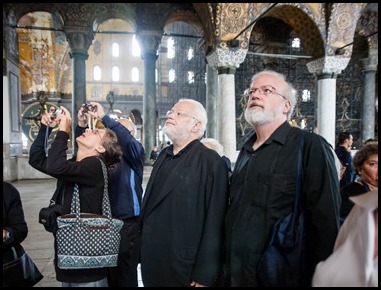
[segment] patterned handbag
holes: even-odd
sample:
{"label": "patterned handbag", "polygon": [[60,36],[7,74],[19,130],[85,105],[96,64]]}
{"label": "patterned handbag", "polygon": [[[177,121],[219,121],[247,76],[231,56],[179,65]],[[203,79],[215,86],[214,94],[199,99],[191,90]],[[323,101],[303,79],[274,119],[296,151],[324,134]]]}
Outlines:
{"label": "patterned handbag", "polygon": [[111,218],[111,211],[108,190],[107,168],[100,158],[105,181],[102,205],[102,215],[86,213],[80,213],[80,206],[78,185],[75,184],[70,214],[62,215],[57,218],[58,230],[56,236],[58,260],[58,267],[62,269],[86,269],[110,267],[117,266],[118,255],[121,237],[120,232],[123,225],[123,221]]}

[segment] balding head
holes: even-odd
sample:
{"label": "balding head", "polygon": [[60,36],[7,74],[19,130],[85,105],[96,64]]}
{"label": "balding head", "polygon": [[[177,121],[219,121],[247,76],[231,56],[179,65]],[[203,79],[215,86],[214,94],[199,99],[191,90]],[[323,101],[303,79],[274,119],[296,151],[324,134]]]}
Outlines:
{"label": "balding head", "polygon": [[119,119],[119,123],[121,123],[124,127],[128,129],[135,138],[136,136],[135,137],[136,133],[136,126],[131,120],[126,118],[121,118],[123,119]]}

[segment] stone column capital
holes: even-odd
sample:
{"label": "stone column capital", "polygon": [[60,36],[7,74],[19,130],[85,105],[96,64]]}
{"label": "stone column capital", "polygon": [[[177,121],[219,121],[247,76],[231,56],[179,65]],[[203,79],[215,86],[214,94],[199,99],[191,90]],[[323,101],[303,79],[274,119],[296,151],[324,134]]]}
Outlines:
{"label": "stone column capital", "polygon": [[[143,60],[146,56],[150,56],[158,54],[157,53],[158,48],[160,44],[162,36],[162,31],[150,30],[142,30],[137,33],[136,36],[139,42],[142,53],[142,55],[141,53]],[[157,60],[157,55],[156,58]]]}
{"label": "stone column capital", "polygon": [[307,67],[310,73],[314,74],[323,75],[332,75],[332,78],[337,75],[341,73],[341,71],[345,69],[349,63],[350,59],[349,57],[337,56],[327,56],[307,63]]}
{"label": "stone column capital", "polygon": [[64,30],[71,50],[71,54],[79,53],[88,56],[88,50],[93,40],[94,36],[94,34],[92,30],[87,27],[81,26],[66,26]]}
{"label": "stone column capital", "polygon": [[237,49],[221,48],[217,48],[216,50],[211,53],[206,57],[207,59],[208,64],[212,67],[216,69],[221,67],[230,68],[238,68],[239,66],[244,60],[246,56],[248,50],[246,49]]}
{"label": "stone column capital", "polygon": [[370,49],[369,52],[369,57],[361,60],[363,68],[363,72],[372,71],[376,72],[377,71],[378,61],[378,50],[376,49]]}

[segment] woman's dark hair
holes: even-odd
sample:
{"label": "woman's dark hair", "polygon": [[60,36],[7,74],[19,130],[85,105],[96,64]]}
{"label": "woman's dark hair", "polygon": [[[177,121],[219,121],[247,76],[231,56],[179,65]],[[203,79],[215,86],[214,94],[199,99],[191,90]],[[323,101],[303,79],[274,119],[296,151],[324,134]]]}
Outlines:
{"label": "woman's dark hair", "polygon": [[353,159],[353,164],[357,172],[357,168],[360,168],[369,157],[369,156],[377,154],[378,156],[378,142],[370,142],[360,148],[356,153]]}
{"label": "woman's dark hair", "polygon": [[122,155],[122,151],[121,147],[118,142],[116,134],[112,131],[108,129],[105,129],[105,134],[102,139],[102,144],[105,149],[105,152],[101,153],[102,158],[103,157],[107,167],[109,168],[114,165],[115,165],[120,162]]}
{"label": "woman's dark hair", "polygon": [[374,138],[371,138],[367,139],[364,143],[364,145],[372,142],[378,142],[378,139]]}

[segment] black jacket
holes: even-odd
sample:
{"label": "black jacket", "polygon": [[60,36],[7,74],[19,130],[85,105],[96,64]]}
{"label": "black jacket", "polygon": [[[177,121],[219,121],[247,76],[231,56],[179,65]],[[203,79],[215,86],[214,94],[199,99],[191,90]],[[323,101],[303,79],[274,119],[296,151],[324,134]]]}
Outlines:
{"label": "black jacket", "polygon": [[[301,130],[291,126],[285,121],[269,138],[264,144],[255,151],[251,149],[256,137],[255,133],[244,145],[237,160],[231,179],[230,188],[230,205],[226,217],[226,231],[228,280],[233,287],[255,287],[260,285],[256,275],[258,261],[265,248],[269,234],[276,221],[282,218],[291,212],[294,201],[297,175],[297,152]],[[304,180],[302,188],[303,204],[306,211],[307,229],[308,272],[310,280],[317,262],[325,259],[331,254],[339,228],[339,219],[340,199],[338,178],[333,155],[328,143],[321,136],[314,134],[307,134],[305,141],[302,159],[303,163]]]}
{"label": "black jacket", "polygon": [[135,246],[140,256],[142,278],[145,287],[189,287],[192,280],[208,286],[213,286],[223,264],[224,217],[227,205],[228,171],[223,159],[214,151],[203,146],[199,140],[195,140],[174,157],[172,151],[172,145],[162,151],[153,168],[143,200],[142,211],[139,224],[140,232]]}
{"label": "black jacket", "polygon": [[20,194],[16,188],[11,184],[3,181],[3,189],[2,193],[3,197],[3,229],[6,229],[10,234],[10,238],[3,242],[3,253],[9,251],[12,247],[22,243],[27,236],[28,230],[27,224],[25,220],[23,208],[21,200]]}

